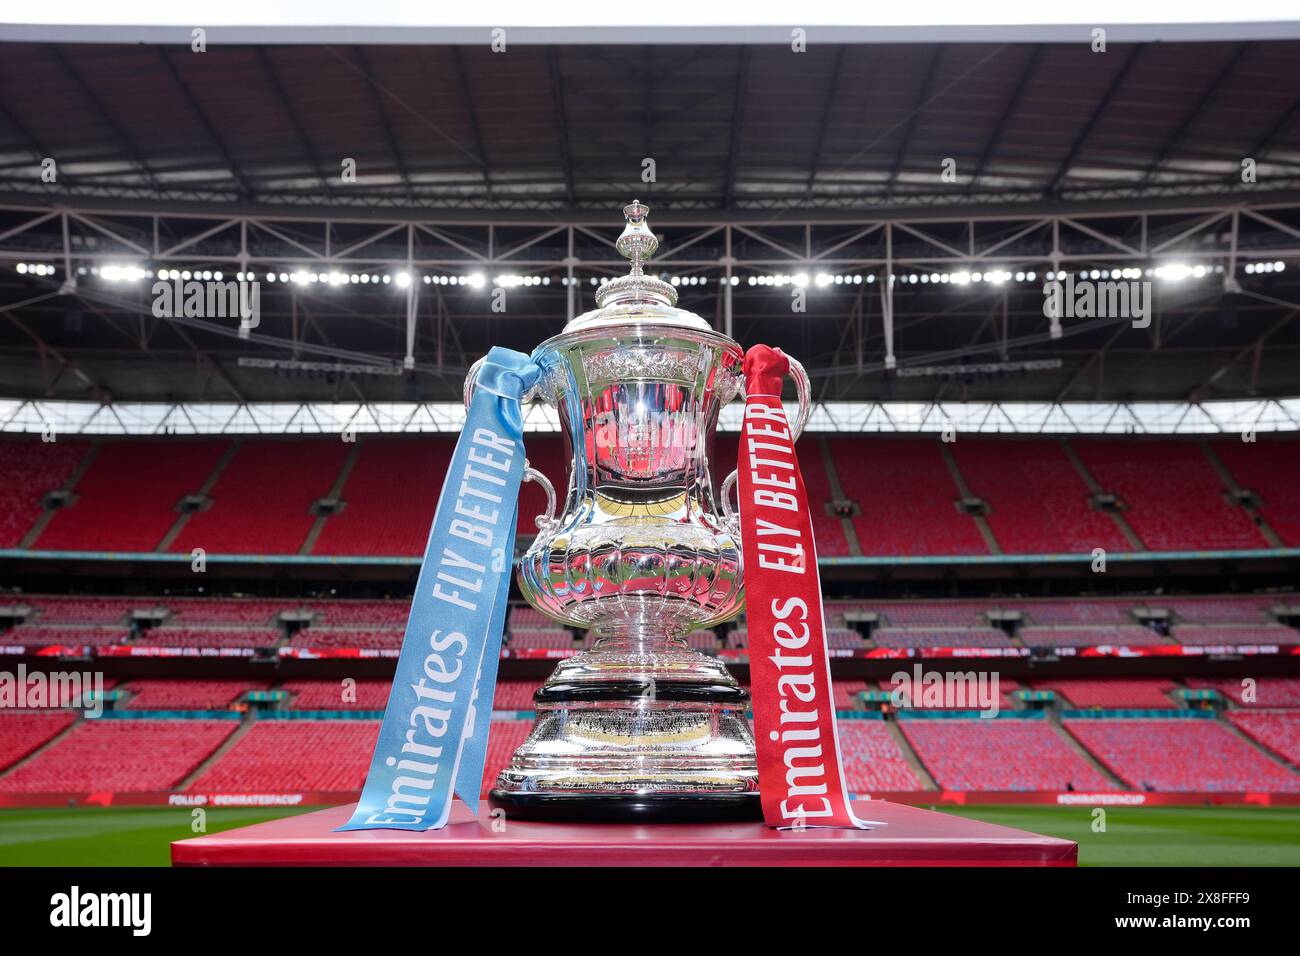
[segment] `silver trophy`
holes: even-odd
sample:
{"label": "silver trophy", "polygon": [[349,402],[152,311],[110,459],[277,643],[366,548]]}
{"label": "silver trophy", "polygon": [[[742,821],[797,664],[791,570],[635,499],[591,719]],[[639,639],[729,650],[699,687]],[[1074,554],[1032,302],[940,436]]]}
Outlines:
{"label": "silver trophy", "polygon": [[[539,533],[522,558],[518,581],[528,603],[563,625],[592,629],[596,639],[591,649],[563,661],[536,694],[536,723],[489,795],[511,817],[534,819],[760,819],[755,743],[746,718],[748,695],[719,660],[689,648],[684,635],[723,623],[740,613],[745,599],[738,522],[726,498],[734,473],[718,489],[712,443],[719,411],[742,390],[742,348],[696,315],[678,308],[675,287],[642,271],[658,244],[646,221],[648,207],[636,201],[623,208],[627,223],[615,246],[631,263],[631,273],[608,282],[595,295],[598,308],[570,320],[562,333],[542,343],[532,355],[542,371],[535,396],[557,408],[570,465],[562,512],[555,517],[555,491],[544,476],[530,468],[525,478],[542,483],[550,503],[549,514],[537,518]],[[800,402],[796,436],[807,421],[809,388],[803,368],[791,362]]]}

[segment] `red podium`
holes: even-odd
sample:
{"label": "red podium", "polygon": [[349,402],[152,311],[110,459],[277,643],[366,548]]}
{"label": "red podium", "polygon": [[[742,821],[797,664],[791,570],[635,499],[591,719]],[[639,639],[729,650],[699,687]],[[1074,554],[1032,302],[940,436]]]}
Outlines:
{"label": "red podium", "polygon": [[303,865],[308,866],[1076,866],[1077,843],[885,801],[859,801],[854,808],[859,817],[887,824],[869,831],[808,829],[802,832],[772,830],[758,823],[644,824],[574,824],[506,822],[503,829],[494,832],[491,819],[477,820],[458,802],[447,828],[422,832],[383,830],[332,832],[349,818],[353,807],[338,807],[172,843],[172,864],[179,866]]}

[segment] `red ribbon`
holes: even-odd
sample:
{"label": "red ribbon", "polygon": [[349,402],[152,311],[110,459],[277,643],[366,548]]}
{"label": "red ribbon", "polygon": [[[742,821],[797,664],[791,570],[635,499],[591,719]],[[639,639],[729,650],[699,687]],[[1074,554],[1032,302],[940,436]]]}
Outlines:
{"label": "red ribbon", "polygon": [[852,812],[840,759],[819,575],[806,487],[798,465],[793,434],[780,399],[783,378],[789,371],[789,361],[779,350],[755,345],[745,356],[746,405],[739,449],[738,478],[749,635],[751,685],[761,798],[766,825],[773,827],[864,827]]}

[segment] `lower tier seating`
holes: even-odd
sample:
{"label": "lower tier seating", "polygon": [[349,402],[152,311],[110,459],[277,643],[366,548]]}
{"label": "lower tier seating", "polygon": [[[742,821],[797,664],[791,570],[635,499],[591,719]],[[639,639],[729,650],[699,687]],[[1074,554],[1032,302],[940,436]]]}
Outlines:
{"label": "lower tier seating", "polygon": [[240,679],[218,680],[179,680],[144,679],[133,681],[122,688],[133,695],[126,705],[127,710],[215,710],[227,708],[247,691],[268,689],[271,685],[266,681],[252,681]]}
{"label": "lower tier seating", "polygon": [[48,710],[27,712],[0,712],[0,772],[29,754],[61,732],[72,723],[76,715],[69,711]]}
{"label": "lower tier seating", "polygon": [[981,719],[959,720],[918,719],[900,721],[900,727],[922,762],[943,790],[1067,791],[1108,791],[1118,788],[1064,741],[1048,721],[1040,719]]}
{"label": "lower tier seating", "polygon": [[884,721],[876,720],[845,720],[838,722],[838,733],[846,785],[851,793],[861,796],[883,791],[908,791],[923,788]]}
{"label": "lower tier seating", "polygon": [[1198,719],[1140,720],[1077,719],[1064,721],[1066,728],[1110,770],[1138,789],[1162,791],[1265,791],[1300,792],[1300,775],[1273,761],[1214,721]]}
{"label": "lower tier seating", "polygon": [[1281,712],[1273,711],[1236,711],[1228,714],[1228,719],[1243,732],[1293,764],[1300,764],[1300,711]]}
{"label": "lower tier seating", "polygon": [[83,720],[70,734],[25,764],[0,777],[0,792],[10,793],[163,791],[177,786],[241,725],[232,720],[98,720]]}
{"label": "lower tier seating", "polygon": [[265,793],[319,790],[360,790],[364,784],[380,726],[379,721],[323,720],[267,720],[254,722],[240,739],[187,788],[192,792],[213,793]]}

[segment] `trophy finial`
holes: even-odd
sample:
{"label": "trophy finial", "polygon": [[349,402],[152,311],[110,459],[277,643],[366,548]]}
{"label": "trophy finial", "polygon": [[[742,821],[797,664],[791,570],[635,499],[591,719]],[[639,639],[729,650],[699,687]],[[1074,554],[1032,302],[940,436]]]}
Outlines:
{"label": "trophy finial", "polygon": [[644,273],[643,264],[657,249],[660,244],[648,225],[649,206],[635,199],[622,209],[627,224],[614,244],[620,254],[631,261],[631,269],[628,275],[615,278],[603,284],[595,295],[597,305],[602,308],[608,305],[656,304],[674,307],[677,302],[677,291],[668,283]]}
{"label": "trophy finial", "polygon": [[615,244],[620,254],[632,261],[631,275],[641,276],[643,260],[651,257],[658,247],[658,241],[649,227],[647,221],[649,207],[635,199],[622,210],[626,220],[626,226]]}

